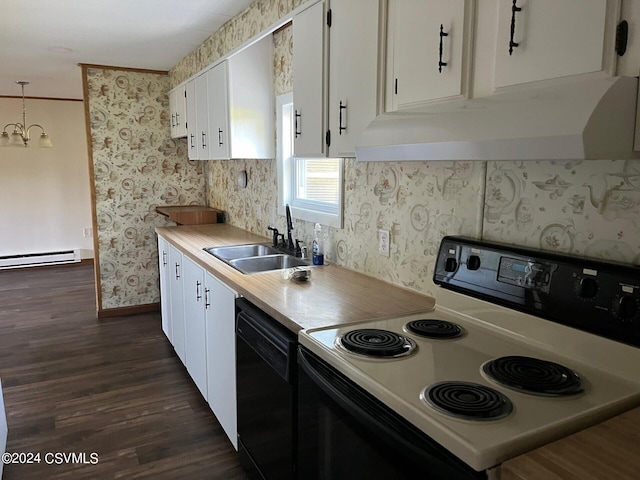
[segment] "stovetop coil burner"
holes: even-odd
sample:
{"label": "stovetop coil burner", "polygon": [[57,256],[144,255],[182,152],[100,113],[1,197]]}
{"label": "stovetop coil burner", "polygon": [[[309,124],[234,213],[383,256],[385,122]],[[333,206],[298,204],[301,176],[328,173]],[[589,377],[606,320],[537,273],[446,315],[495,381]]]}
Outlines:
{"label": "stovetop coil burner", "polygon": [[513,406],[509,398],[493,388],[472,382],[454,381],[446,381],[433,384],[423,390],[421,397],[423,401],[440,412],[453,417],[469,420],[480,421],[498,420],[507,416],[512,412]]}
{"label": "stovetop coil burner", "polygon": [[488,361],[482,365],[483,372],[492,380],[506,387],[520,392],[544,396],[564,396],[573,395],[583,392],[580,376],[575,372],[564,366],[553,362],[535,358],[522,356],[505,356]]}
{"label": "stovetop coil burner", "polygon": [[352,353],[374,357],[391,358],[408,355],[415,350],[416,344],[411,339],[393,332],[381,329],[354,329],[337,338],[337,343],[343,348]]}
{"label": "stovetop coil burner", "polygon": [[462,327],[452,322],[436,319],[420,319],[409,322],[405,325],[406,329],[411,332],[418,335],[429,338],[455,338],[460,337],[463,333]]}

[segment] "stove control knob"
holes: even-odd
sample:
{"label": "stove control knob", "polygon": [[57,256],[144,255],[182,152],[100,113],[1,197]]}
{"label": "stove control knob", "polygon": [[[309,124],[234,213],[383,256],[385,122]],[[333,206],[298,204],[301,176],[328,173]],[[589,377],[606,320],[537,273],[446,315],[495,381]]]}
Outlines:
{"label": "stove control knob", "polygon": [[470,255],[467,260],[467,268],[470,270],[477,270],[480,268],[481,262],[480,257],[477,255]]}
{"label": "stove control knob", "polygon": [[633,321],[637,317],[640,310],[639,307],[638,302],[632,295],[620,295],[614,299],[612,307],[612,314],[619,319],[626,322]]}
{"label": "stove control knob", "polygon": [[585,277],[580,280],[578,287],[578,294],[581,299],[591,299],[595,298],[598,292],[599,288],[597,281],[593,278]]}
{"label": "stove control knob", "polygon": [[455,272],[457,268],[458,264],[456,259],[453,257],[447,257],[445,260],[444,270],[447,272]]}

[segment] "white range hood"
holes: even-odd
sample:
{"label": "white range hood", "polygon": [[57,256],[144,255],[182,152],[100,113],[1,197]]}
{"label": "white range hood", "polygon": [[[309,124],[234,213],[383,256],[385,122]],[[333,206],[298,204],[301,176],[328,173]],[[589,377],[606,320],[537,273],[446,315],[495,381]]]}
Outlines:
{"label": "white range hood", "polygon": [[386,113],[379,116],[367,127],[356,150],[356,158],[361,161],[450,160],[541,160],[616,159],[639,158],[639,153],[633,151],[638,87],[638,79],[634,77],[592,77],[585,79],[567,81],[552,85],[514,89],[487,97],[441,102],[417,109]]}

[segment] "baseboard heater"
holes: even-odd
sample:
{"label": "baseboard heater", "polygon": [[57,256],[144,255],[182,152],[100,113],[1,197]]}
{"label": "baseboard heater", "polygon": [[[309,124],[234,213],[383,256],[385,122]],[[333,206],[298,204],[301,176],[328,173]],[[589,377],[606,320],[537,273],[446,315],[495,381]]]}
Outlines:
{"label": "baseboard heater", "polygon": [[72,263],[76,263],[81,261],[79,248],[74,250],[68,250],[52,252],[42,252],[16,255],[0,256],[0,269],[21,268],[48,265],[52,265]]}

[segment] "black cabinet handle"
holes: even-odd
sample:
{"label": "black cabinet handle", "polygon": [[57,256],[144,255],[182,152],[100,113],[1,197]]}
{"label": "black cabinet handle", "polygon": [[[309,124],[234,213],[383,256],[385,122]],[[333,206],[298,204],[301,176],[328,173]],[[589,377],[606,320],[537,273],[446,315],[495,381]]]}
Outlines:
{"label": "black cabinet handle", "polygon": [[222,138],[222,129],[219,128],[218,132],[219,140],[219,146],[222,146],[223,145]]}
{"label": "black cabinet handle", "polygon": [[175,116],[175,125],[176,127],[180,125],[179,120],[179,113],[176,113]]}
{"label": "black cabinet handle", "polygon": [[347,106],[341,101],[339,103],[339,135],[341,135],[343,131],[347,129],[347,127],[343,125],[343,110],[346,110]]}
{"label": "black cabinet handle", "polygon": [[165,251],[162,252],[163,266],[166,266],[167,264],[167,255]]}
{"label": "black cabinet handle", "polygon": [[209,297],[210,289],[206,288],[205,289],[205,309],[209,309],[208,308],[210,305]]}
{"label": "black cabinet handle", "polygon": [[443,66],[447,66],[447,62],[443,62],[442,60],[443,56],[443,38],[448,36],[449,34],[444,32],[443,29],[443,24],[440,25],[439,42],[439,60],[438,65],[439,73],[442,73],[442,68]]}
{"label": "black cabinet handle", "polygon": [[516,6],[517,0],[513,0],[511,21],[510,30],[509,53],[511,55],[512,55],[514,47],[518,48],[519,43],[514,42],[515,27],[516,13],[522,11],[521,7]]}
{"label": "black cabinet handle", "polygon": [[195,148],[194,143],[194,135],[192,134],[190,134],[190,148]]}
{"label": "black cabinet handle", "polygon": [[202,148],[206,148],[206,133],[204,132],[202,132]]}
{"label": "black cabinet handle", "polygon": [[301,118],[301,114],[297,112],[299,111],[297,110],[295,110],[295,138],[296,138],[301,135],[301,130],[299,130],[299,124],[298,119]]}
{"label": "black cabinet handle", "polygon": [[202,297],[200,290],[201,284],[202,286],[201,282],[197,281],[196,282],[196,300],[199,301]]}
{"label": "black cabinet handle", "polygon": [[175,263],[175,269],[176,279],[177,281],[180,277],[179,270],[180,265],[177,263]]}
{"label": "black cabinet handle", "polygon": [[175,121],[175,115],[173,114],[171,114],[171,125],[173,129],[176,126]]}

